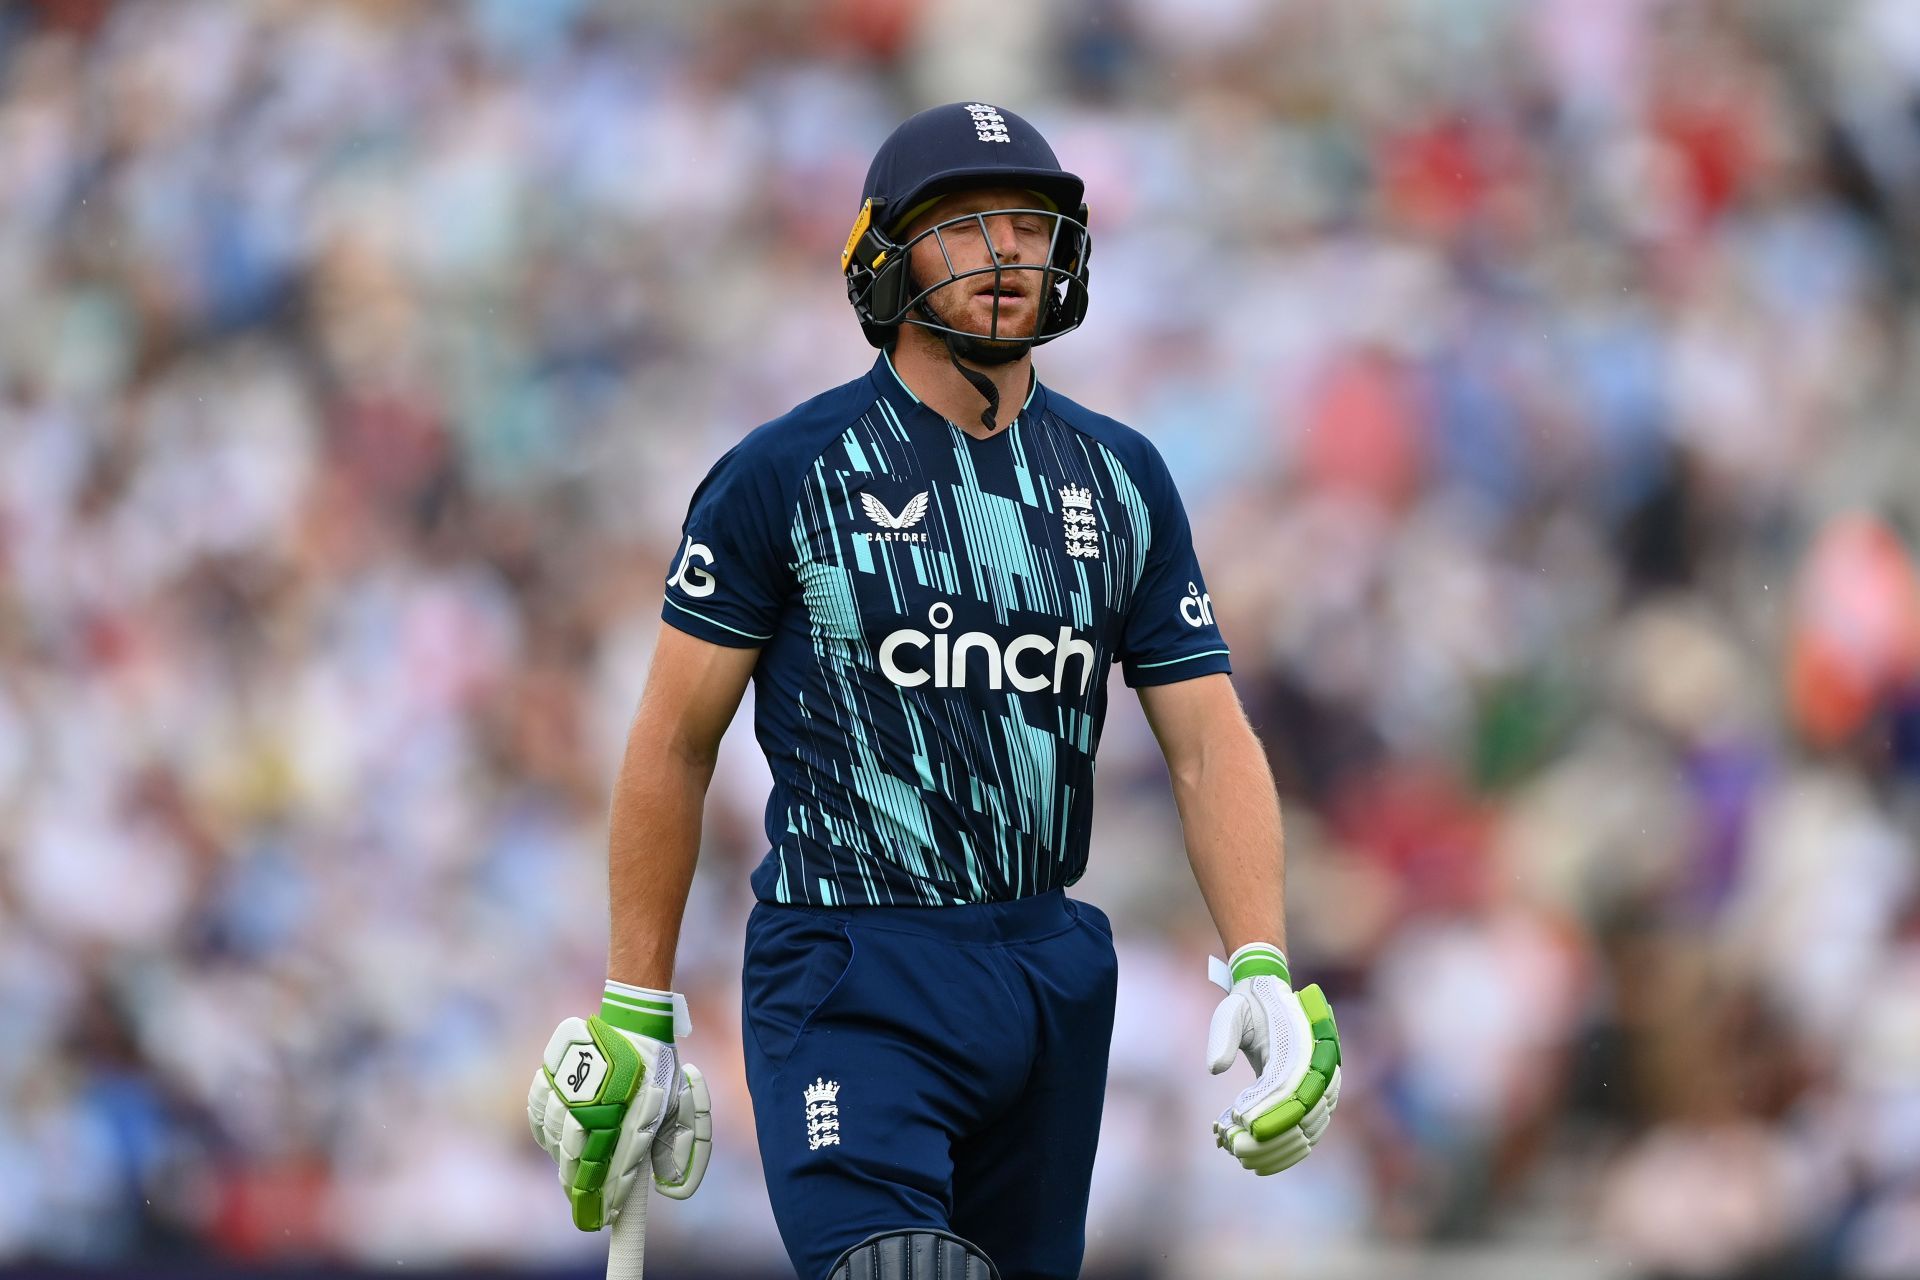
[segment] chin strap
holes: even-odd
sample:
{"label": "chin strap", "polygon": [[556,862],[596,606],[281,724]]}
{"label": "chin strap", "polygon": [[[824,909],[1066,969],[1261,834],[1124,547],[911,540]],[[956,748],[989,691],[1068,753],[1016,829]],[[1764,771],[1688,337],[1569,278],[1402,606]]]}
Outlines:
{"label": "chin strap", "polygon": [[[991,434],[998,429],[999,392],[996,384],[984,374],[966,367],[961,363],[962,357],[979,364],[996,365],[1015,361],[1032,348],[1032,341],[1008,341],[988,342],[957,334],[946,329],[925,298],[921,298],[910,308],[927,321],[929,327],[940,333],[953,367],[984,399],[980,420],[985,430]],[[909,271],[908,286],[917,288],[917,283]]]}
{"label": "chin strap", "polygon": [[979,418],[983,426],[990,434],[998,429],[997,418],[999,403],[999,393],[997,385],[984,374],[966,367],[961,363],[957,349],[960,340],[951,335],[944,335],[946,349],[955,370],[973,386],[986,402]]}

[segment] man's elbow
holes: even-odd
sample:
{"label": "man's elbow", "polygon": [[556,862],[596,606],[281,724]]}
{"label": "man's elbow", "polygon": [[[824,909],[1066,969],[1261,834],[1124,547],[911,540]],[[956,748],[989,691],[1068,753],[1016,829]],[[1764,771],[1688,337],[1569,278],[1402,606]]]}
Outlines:
{"label": "man's elbow", "polygon": [[721,733],[708,732],[701,726],[683,721],[663,723],[656,717],[647,715],[645,704],[630,728],[626,759],[646,772],[662,775],[677,775],[704,781],[710,778],[717,764]]}
{"label": "man's elbow", "polygon": [[1215,772],[1220,753],[1219,744],[1201,739],[1167,754],[1167,764],[1172,785],[1177,796],[1197,795],[1205,791],[1209,779]]}
{"label": "man's elbow", "polygon": [[1176,792],[1198,793],[1213,785],[1240,785],[1245,774],[1256,767],[1264,769],[1266,762],[1265,750],[1243,714],[1222,721],[1183,749],[1169,755],[1168,767]]}

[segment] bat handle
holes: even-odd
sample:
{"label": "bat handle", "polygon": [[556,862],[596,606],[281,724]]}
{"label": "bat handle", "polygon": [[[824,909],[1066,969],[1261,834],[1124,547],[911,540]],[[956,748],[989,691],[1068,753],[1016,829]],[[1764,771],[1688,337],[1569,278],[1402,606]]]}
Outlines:
{"label": "bat handle", "polygon": [[607,1280],[643,1280],[649,1178],[644,1168],[636,1179],[623,1209],[611,1226],[607,1273]]}

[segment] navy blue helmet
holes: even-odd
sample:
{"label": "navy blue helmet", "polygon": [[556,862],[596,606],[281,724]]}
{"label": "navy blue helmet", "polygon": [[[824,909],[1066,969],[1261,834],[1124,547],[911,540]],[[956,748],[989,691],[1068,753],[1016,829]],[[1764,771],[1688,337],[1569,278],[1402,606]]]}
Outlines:
{"label": "navy blue helmet", "polygon": [[[948,104],[923,111],[898,126],[875,155],[866,178],[861,207],[841,257],[850,300],[871,345],[890,348],[902,323],[918,324],[972,347],[982,337],[999,344],[1014,343],[1013,354],[1069,332],[1080,324],[1086,312],[1090,239],[1081,178],[1062,169],[1050,146],[1031,124],[1011,111],[977,102]],[[984,187],[1012,187],[1035,194],[1035,212],[1053,219],[1050,253],[1044,263],[1002,265],[996,251],[993,265],[932,280],[910,280],[908,264],[913,245],[959,223],[984,218],[970,213],[929,227],[904,244],[894,237],[945,194]],[[1041,271],[1043,309],[1034,337],[1016,340],[959,331],[940,323],[924,303],[928,295],[960,278],[1004,270]]]}

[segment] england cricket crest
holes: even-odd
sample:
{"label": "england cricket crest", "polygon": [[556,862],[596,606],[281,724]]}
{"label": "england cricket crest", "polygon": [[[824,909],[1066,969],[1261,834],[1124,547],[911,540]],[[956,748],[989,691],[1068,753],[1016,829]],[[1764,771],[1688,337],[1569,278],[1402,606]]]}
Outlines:
{"label": "england cricket crest", "polygon": [[1082,486],[1070,484],[1058,489],[1068,556],[1083,559],[1098,559],[1100,555],[1099,527],[1096,519],[1091,491]]}
{"label": "england cricket crest", "polygon": [[818,1078],[804,1090],[805,1114],[809,1150],[817,1150],[825,1146],[839,1145],[840,1139],[837,1097],[841,1087],[838,1081],[828,1081]]}

